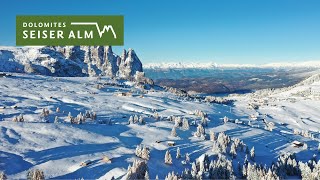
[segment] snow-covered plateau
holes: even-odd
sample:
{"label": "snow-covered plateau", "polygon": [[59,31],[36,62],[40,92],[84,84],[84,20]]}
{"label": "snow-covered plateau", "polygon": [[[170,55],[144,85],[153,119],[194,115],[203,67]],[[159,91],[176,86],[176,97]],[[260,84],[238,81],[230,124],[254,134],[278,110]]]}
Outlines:
{"label": "snow-covered plateau", "polygon": [[[260,90],[250,94],[238,95],[234,94],[223,98],[206,97],[202,98],[190,96],[176,89],[160,87],[151,83],[137,82],[137,77],[128,79],[122,78],[140,70],[138,59],[132,49],[123,56],[114,55],[109,49],[102,50],[101,62],[106,66],[98,65],[95,71],[107,76],[85,77],[56,77],[67,75],[65,71],[53,70],[44,75],[36,68],[37,73],[27,72],[17,73],[12,69],[11,73],[2,73],[0,79],[0,179],[6,176],[9,179],[41,178],[52,179],[152,179],[274,179],[282,178],[291,179],[319,179],[320,169],[319,155],[320,127],[320,74],[316,73],[309,78],[293,86],[284,88]],[[76,67],[82,67],[81,76],[89,76],[88,66],[99,64],[91,55],[86,61],[74,60]],[[12,56],[10,62],[16,62],[9,66],[3,62],[2,67],[9,68],[13,65],[21,64],[17,50],[7,50],[0,55],[2,63],[6,56]],[[70,65],[69,57],[42,49],[34,53],[46,54],[45,61],[58,56],[60,61]],[[42,63],[41,58],[34,61],[28,48],[27,61],[32,65]],[[119,62],[112,65],[113,57],[118,58]],[[45,65],[46,69],[57,66]],[[58,71],[66,74],[54,74]],[[91,53],[91,49],[83,53]]]}

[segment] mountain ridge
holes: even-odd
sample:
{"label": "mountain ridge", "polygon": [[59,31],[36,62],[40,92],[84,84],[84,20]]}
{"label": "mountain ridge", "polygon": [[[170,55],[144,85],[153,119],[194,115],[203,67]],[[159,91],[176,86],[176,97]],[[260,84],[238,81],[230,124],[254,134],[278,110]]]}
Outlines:
{"label": "mountain ridge", "polygon": [[54,76],[99,76],[103,76],[127,78],[133,76],[138,72],[143,72],[142,64],[140,60],[133,49],[124,50],[121,56],[114,54],[111,46],[63,46],[41,47],[6,47],[2,46],[0,49],[0,71],[7,72],[27,73]]}
{"label": "mountain ridge", "polygon": [[191,69],[193,68],[198,69],[196,68],[203,69],[226,68],[297,68],[301,67],[308,68],[320,68],[320,59],[319,61],[315,61],[297,62],[286,62],[274,63],[260,64],[262,65],[256,64],[219,64],[214,62],[200,63],[191,62],[161,63],[150,63],[144,64],[144,68],[149,69]]}

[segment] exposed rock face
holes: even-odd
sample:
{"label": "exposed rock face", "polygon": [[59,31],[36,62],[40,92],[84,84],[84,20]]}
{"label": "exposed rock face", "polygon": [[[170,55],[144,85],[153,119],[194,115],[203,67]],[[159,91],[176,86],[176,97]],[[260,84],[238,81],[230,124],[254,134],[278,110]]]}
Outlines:
{"label": "exposed rock face", "polygon": [[15,72],[22,72],[55,76],[95,76],[99,75],[103,76],[129,78],[135,75],[136,71],[141,72],[143,71],[141,62],[133,50],[129,48],[128,53],[125,49],[121,56],[114,54],[111,46],[56,46],[52,47],[32,48],[22,48],[0,47],[0,71]]}
{"label": "exposed rock face", "polygon": [[142,72],[143,71],[142,67],[142,63],[141,62],[137,56],[133,49],[130,48],[127,53],[124,49],[122,56],[121,54],[119,69],[119,73],[120,77],[129,77],[135,75],[136,71]]}

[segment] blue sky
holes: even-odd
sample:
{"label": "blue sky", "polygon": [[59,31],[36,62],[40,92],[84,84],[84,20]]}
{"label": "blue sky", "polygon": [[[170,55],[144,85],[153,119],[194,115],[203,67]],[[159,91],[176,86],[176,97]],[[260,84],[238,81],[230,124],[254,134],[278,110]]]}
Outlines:
{"label": "blue sky", "polygon": [[0,45],[15,45],[15,16],[28,14],[37,15],[125,15],[125,47],[114,47],[115,53],[120,53],[121,49],[131,47],[135,49],[142,62],[206,62],[213,61],[219,63],[236,63],[240,64],[249,63],[260,64],[272,62],[288,62],[312,60],[320,60],[320,0],[209,0],[205,1],[197,0],[93,0],[56,0],[52,1],[34,0],[9,0],[1,3],[0,12]]}

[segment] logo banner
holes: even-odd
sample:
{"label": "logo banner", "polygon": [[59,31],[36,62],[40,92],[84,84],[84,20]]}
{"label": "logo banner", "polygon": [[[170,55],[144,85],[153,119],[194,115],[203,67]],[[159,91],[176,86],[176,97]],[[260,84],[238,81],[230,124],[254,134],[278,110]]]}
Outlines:
{"label": "logo banner", "polygon": [[19,46],[46,45],[44,46],[86,45],[94,46],[97,45],[103,45],[122,46],[124,43],[124,16],[20,16],[20,15],[16,17],[16,45]]}

